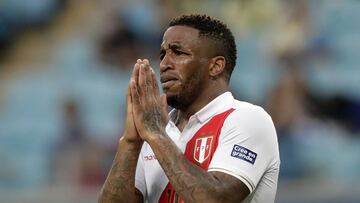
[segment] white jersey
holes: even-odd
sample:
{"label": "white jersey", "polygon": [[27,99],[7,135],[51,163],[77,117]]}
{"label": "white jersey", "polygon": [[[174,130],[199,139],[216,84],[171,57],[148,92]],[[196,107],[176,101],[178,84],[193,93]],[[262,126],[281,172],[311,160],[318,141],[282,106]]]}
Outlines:
{"label": "white jersey", "polygon": [[[170,120],[166,127],[167,134],[182,151],[187,158],[195,164],[207,171],[219,171],[234,176],[243,182],[250,189],[250,195],[243,201],[253,203],[274,202],[277,186],[280,163],[278,144],[276,133],[271,117],[260,107],[248,103],[235,100],[230,92],[226,92],[216,98],[191,117],[181,133],[172,120],[174,120],[175,111],[170,112]],[[136,176],[135,185],[142,193],[146,201],[150,203],[167,202],[173,202],[176,197],[176,193],[169,182],[167,177],[157,160],[149,144],[144,143],[140,153],[136,171]],[[165,193],[168,197],[165,201]],[[178,203],[183,201],[178,199]]]}

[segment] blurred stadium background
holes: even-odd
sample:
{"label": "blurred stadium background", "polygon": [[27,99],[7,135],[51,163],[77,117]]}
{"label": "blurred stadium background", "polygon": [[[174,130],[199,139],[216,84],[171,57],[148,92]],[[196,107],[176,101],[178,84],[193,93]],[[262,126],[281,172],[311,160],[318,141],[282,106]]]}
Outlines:
{"label": "blurred stadium background", "polygon": [[206,13],[217,17],[226,22],[235,34],[238,48],[237,68],[233,73],[231,87],[237,98],[261,105],[271,114],[277,127],[282,162],[277,199],[278,203],[333,203],[338,202],[351,203],[360,202],[360,18],[360,1],[356,0],[197,0],[35,0],[0,0],[0,203],[67,203],[96,202],[99,190],[105,178],[113,159],[117,143],[123,129],[126,90],[130,72],[137,58],[150,58],[154,68],[159,64],[159,44],[167,23],[172,17],[186,13]]}

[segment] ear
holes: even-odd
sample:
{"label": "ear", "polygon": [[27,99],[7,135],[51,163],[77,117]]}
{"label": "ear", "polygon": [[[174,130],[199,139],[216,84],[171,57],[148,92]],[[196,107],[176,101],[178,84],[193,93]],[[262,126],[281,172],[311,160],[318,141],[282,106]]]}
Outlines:
{"label": "ear", "polygon": [[211,61],[209,69],[209,76],[212,78],[217,78],[224,70],[225,69],[226,61],[225,57],[221,56],[216,56],[212,58]]}

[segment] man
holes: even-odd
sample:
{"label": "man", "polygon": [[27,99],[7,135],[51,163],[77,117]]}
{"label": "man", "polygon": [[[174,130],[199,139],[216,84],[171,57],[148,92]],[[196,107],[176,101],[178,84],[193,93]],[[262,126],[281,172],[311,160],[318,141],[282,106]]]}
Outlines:
{"label": "man", "polygon": [[[173,20],[164,34],[160,54],[160,79],[165,95],[160,96],[154,72],[147,60],[137,60],[130,81],[128,95],[126,129],[120,141],[116,156],[99,198],[99,202],[148,202],[152,203],[185,202],[274,202],[280,163],[276,133],[271,118],[262,108],[248,103],[235,100],[228,91],[229,81],[236,59],[236,48],[233,35],[223,23],[208,16],[188,15]],[[167,102],[173,108],[168,117],[167,110]]]}

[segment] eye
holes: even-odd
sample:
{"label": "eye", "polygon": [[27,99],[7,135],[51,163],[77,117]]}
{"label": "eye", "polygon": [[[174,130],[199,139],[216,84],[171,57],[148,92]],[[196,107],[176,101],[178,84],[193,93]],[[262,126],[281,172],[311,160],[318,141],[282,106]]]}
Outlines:
{"label": "eye", "polygon": [[160,51],[160,60],[164,60],[163,59],[165,55],[165,51]]}
{"label": "eye", "polygon": [[[171,52],[175,54],[176,56],[183,55],[189,55],[189,54],[184,52],[177,49],[171,49]],[[165,50],[161,50],[160,53],[160,60],[163,60],[164,56],[165,58],[166,52]]]}
{"label": "eye", "polygon": [[181,51],[177,49],[172,49],[172,52],[176,55],[178,56],[183,55],[188,55],[186,56],[190,55],[190,54],[183,51]]}
{"label": "eye", "polygon": [[180,55],[185,53],[184,52],[174,49],[173,51],[176,55]]}

